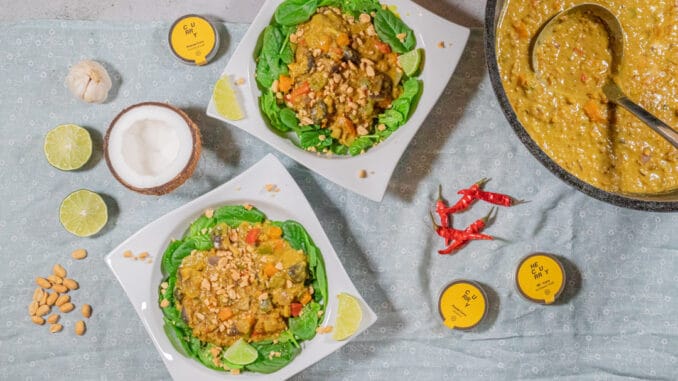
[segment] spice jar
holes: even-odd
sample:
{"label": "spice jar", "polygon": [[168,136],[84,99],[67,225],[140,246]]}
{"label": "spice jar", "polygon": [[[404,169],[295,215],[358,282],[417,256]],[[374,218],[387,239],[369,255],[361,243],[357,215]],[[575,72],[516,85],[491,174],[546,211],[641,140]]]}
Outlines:
{"label": "spice jar", "polygon": [[199,66],[207,64],[216,54],[220,45],[219,36],[216,28],[210,21],[201,16],[190,14],[181,17],[174,22],[171,27],[169,32],[168,39],[170,48],[176,57],[185,63]]}
{"label": "spice jar", "polygon": [[438,304],[439,312],[444,323],[449,329],[466,330],[474,328],[481,322],[486,315],[488,310],[488,301],[486,293],[478,283],[466,280],[455,280],[446,286],[442,291],[440,295]]}
{"label": "spice jar", "polygon": [[566,279],[566,275],[563,267],[560,261],[553,255],[542,253],[534,253],[522,259],[518,266],[516,273],[516,285],[519,292],[527,299],[536,303],[551,304],[559,297],[563,290]]}

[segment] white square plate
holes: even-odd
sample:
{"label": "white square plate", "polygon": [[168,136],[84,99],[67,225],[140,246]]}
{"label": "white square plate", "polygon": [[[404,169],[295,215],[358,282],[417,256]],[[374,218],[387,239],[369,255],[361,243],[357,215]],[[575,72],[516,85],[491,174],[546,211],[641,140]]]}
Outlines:
{"label": "white square plate", "polygon": [[[277,7],[283,0],[267,0],[258,14],[224,70],[223,75],[228,75],[232,80],[242,78],[246,80],[245,85],[235,87],[241,100],[245,118],[237,121],[226,120],[217,112],[213,100],[209,103],[207,114],[244,130],[262,140],[281,152],[326,178],[348,189],[375,201],[381,201],[393,172],[403,153],[442,93],[452,75],[461,56],[469,36],[469,30],[441,18],[409,0],[390,0],[382,3],[396,6],[397,11],[403,20],[415,33],[417,40],[417,47],[425,49],[424,66],[419,78],[423,83],[423,93],[415,110],[406,124],[402,126],[386,140],[362,155],[354,157],[329,157],[305,151],[287,139],[276,134],[268,127],[259,109],[258,100],[260,93],[254,77],[256,66],[254,59],[254,50],[261,32],[270,22]],[[368,175],[365,179],[357,176],[361,170],[366,170]],[[438,46],[439,42],[444,42],[444,49]]]}
{"label": "white square plate", "polygon": [[[296,220],[305,227],[321,251],[325,262],[328,281],[328,304],[322,325],[334,325],[338,303],[336,295],[341,292],[349,293],[359,300],[363,309],[363,319],[356,336],[376,321],[376,315],[364,301],[349,278],[305,196],[284,167],[273,154],[269,154],[254,166],[225,184],[152,222],[122,243],[106,256],[105,261],[118,279],[152,339],[173,379],[180,380],[222,381],[226,379],[241,380],[284,380],[297,373],[345,345],[349,340],[339,342],[332,339],[330,334],[318,335],[310,341],[302,343],[302,352],[288,365],[277,372],[268,375],[245,372],[237,376],[208,369],[194,359],[185,357],[177,352],[167,338],[163,329],[163,316],[159,306],[157,290],[162,278],[160,267],[162,254],[172,238],[181,238],[189,225],[207,209],[229,204],[237,205],[249,203],[257,207],[271,220]],[[151,265],[123,257],[126,249],[138,254],[145,251],[151,254],[153,261]],[[280,191],[274,192],[266,190],[266,184],[275,184]]]}

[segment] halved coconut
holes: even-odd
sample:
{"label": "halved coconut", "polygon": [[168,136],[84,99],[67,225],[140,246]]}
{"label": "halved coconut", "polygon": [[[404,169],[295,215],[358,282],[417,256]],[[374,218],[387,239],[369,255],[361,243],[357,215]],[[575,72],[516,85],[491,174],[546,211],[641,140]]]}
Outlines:
{"label": "halved coconut", "polygon": [[119,113],[111,123],[104,138],[104,153],[107,164],[114,177],[127,188],[143,194],[160,195],[168,193],[180,186],[191,176],[199,160],[201,149],[201,139],[198,126],[182,111],[168,104],[155,102],[145,102],[130,106]]}

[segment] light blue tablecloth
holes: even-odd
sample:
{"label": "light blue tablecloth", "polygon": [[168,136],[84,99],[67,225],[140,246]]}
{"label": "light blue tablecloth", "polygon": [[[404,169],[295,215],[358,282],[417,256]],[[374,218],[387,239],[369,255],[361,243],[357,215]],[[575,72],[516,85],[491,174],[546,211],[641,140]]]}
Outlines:
{"label": "light blue tablecloth", "polygon": [[[380,319],[372,328],[339,351],[294,377],[299,380],[565,379],[570,380],[628,379],[678,379],[678,214],[645,213],[617,208],[587,197],[563,184],[533,159],[511,131],[492,93],[483,62],[481,31],[475,29],[461,63],[447,89],[400,162],[382,203],[375,203],[344,190],[286,158],[281,158],[307,195],[348,272]],[[0,42],[0,254],[2,262],[0,273],[0,380],[158,380],[170,377],[122,290],[103,262],[103,255],[142,226],[231,178],[273,150],[245,133],[203,116],[212,87],[247,26],[227,24],[228,37],[217,60],[205,68],[179,64],[166,47],[167,24],[134,24],[63,21],[1,24]],[[162,197],[143,196],[127,190],[114,180],[101,157],[101,137],[114,115],[127,105],[146,100],[167,101],[186,110],[200,124],[206,147],[195,175],[177,191]],[[493,178],[487,187],[531,202],[501,211],[488,232],[504,240],[473,243],[456,256],[439,256],[435,251],[442,246],[429,227],[428,214],[440,182],[450,193],[484,177]],[[31,323],[27,311],[37,275],[47,275],[54,263],[61,262],[82,285],[73,295],[76,304],[89,303],[95,307],[86,336],[73,335],[74,315],[64,318],[65,331],[55,335]],[[521,299],[514,287],[514,273],[519,259],[533,251],[551,252],[565,258],[571,279],[559,305],[540,306]],[[457,277],[480,281],[490,294],[491,310],[485,325],[473,332],[452,332],[442,326],[435,306],[440,288]],[[95,139],[95,156],[85,170],[67,173],[51,168],[42,153],[43,134],[60,123],[77,123],[90,129]],[[64,231],[58,220],[59,203],[69,192],[83,187],[105,194],[112,216],[102,235],[81,240]],[[86,105],[72,98],[62,83],[70,65],[85,57],[103,61],[115,78],[113,100],[103,105]],[[460,227],[486,213],[490,206],[479,204],[470,212],[455,217]],[[88,260],[75,262],[68,255],[78,246],[90,250]]]}

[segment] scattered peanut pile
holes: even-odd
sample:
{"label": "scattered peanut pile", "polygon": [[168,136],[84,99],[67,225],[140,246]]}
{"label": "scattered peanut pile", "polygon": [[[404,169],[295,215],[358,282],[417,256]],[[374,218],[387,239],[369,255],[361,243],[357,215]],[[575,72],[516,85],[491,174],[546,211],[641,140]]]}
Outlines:
{"label": "scattered peanut pile", "polygon": [[[39,287],[34,291],[32,301],[29,305],[28,311],[32,321],[38,325],[49,324],[49,332],[54,333],[62,331],[63,327],[59,322],[61,316],[57,313],[51,313],[53,307],[58,309],[62,313],[68,313],[74,310],[76,306],[72,303],[68,291],[79,289],[79,283],[75,280],[67,277],[67,272],[65,268],[59,264],[55,264],[52,270],[52,274],[45,278],[41,277],[36,277],[36,282]],[[75,333],[78,335],[83,335],[87,329],[84,321],[80,320],[75,323]],[[83,259],[88,255],[85,249],[79,249],[74,251],[71,255],[74,259],[79,260]],[[89,318],[92,313],[92,307],[88,304],[83,304],[81,308],[81,313],[84,318]]]}

